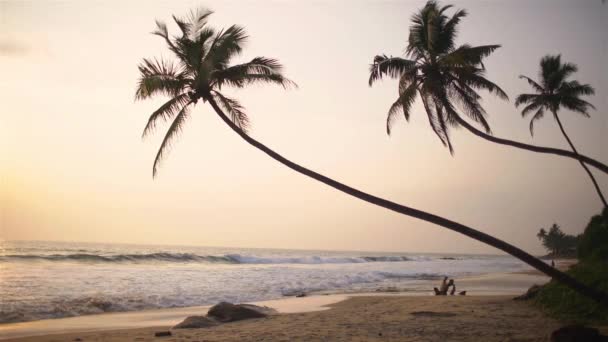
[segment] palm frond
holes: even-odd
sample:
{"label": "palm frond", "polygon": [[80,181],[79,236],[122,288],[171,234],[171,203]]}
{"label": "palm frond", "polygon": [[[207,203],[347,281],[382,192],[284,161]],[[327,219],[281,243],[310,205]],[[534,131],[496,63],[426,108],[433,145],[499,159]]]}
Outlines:
{"label": "palm frond", "polygon": [[176,113],[180,112],[185,105],[189,103],[190,99],[190,95],[186,93],[183,93],[171,99],[164,104],[151,114],[142,134],[142,138],[144,138],[155,129],[157,121],[161,119],[166,121],[173,117]]}
{"label": "palm frond", "polygon": [[462,66],[469,65],[474,66],[482,64],[483,59],[487,57],[492,54],[495,50],[501,47],[500,45],[489,45],[472,47],[468,44],[464,44],[453,51],[441,57],[440,62],[441,64],[453,66]]}
{"label": "palm frond", "polygon": [[173,97],[181,93],[188,84],[188,79],[181,70],[168,61],[155,59],[154,61],[145,58],[142,63],[138,66],[140,73],[140,77],[135,96],[137,100],[145,99],[157,94],[163,94]]}
{"label": "palm frond", "polygon": [[522,117],[526,117],[529,113],[535,110],[537,110],[545,107],[542,101],[530,101],[528,105],[525,107],[524,108],[521,113],[522,115]]}
{"label": "palm frond", "polygon": [[535,81],[529,77],[522,75],[520,75],[519,78],[524,79],[528,82],[528,84],[534,88],[534,90],[540,93],[544,92],[544,90],[542,86],[540,85]]}
{"label": "palm frond", "polygon": [[479,102],[480,96],[475,91],[468,87],[462,87],[456,84],[452,84],[450,88],[448,88],[449,92],[449,98],[455,98],[466,115],[476,122],[481,124],[487,133],[491,135],[491,129],[486,119],[487,114]]}
{"label": "palm frond", "polygon": [[534,122],[541,119],[544,115],[544,112],[543,107],[540,107],[534,115],[530,121],[529,128],[532,137],[534,134]]}
{"label": "palm frond", "polygon": [[558,90],[559,93],[565,96],[573,97],[586,96],[594,95],[595,91],[593,87],[587,84],[581,84],[577,81],[570,81],[568,82],[563,82]]}
{"label": "palm frond", "polygon": [[386,124],[386,130],[388,135],[392,134],[391,133],[391,128],[395,119],[398,114],[402,113],[407,121],[409,121],[410,115],[410,111],[411,107],[415,101],[417,93],[417,84],[414,82],[404,88],[397,100],[391,106],[388,112]]}
{"label": "palm frond", "polygon": [[508,100],[508,96],[504,90],[494,83],[490,81],[484,77],[485,72],[481,69],[468,67],[453,67],[449,69],[455,77],[458,83],[464,84],[470,87],[479,89],[483,89],[495,95],[504,100]]}
{"label": "palm frond", "polygon": [[155,177],[158,171],[158,167],[160,164],[171,145],[173,139],[175,139],[182,129],[184,123],[188,116],[189,112],[188,108],[191,102],[189,102],[181,109],[173,121],[166,134],[163,140],[155,158],[153,166],[153,177]]}
{"label": "palm frond", "polygon": [[538,99],[539,101],[541,95],[533,94],[521,94],[516,97],[515,102],[515,106],[518,107],[523,104],[526,104],[535,102],[539,102]]}
{"label": "palm frond", "polygon": [[454,67],[450,68],[450,72],[453,76],[452,81],[457,83],[459,86],[464,87],[464,86],[476,89],[482,89],[487,91],[504,100],[508,100],[508,96],[504,90],[494,83],[485,78],[481,69],[466,67]]}
{"label": "palm frond", "polygon": [[225,96],[217,91],[213,91],[213,96],[215,100],[219,105],[223,109],[228,112],[232,121],[242,130],[247,133],[249,126],[249,120],[247,115],[244,111],[244,107],[236,100]]}
{"label": "palm frond", "polygon": [[428,118],[431,127],[442,143],[445,146],[449,148],[451,154],[453,154],[453,150],[448,134],[447,130],[443,116],[443,113],[440,106],[438,109],[434,100],[430,95],[426,94],[422,91],[419,91],[420,96]]}
{"label": "palm frond", "polygon": [[581,114],[586,117],[590,117],[588,112],[589,108],[594,109],[596,108],[590,103],[584,100],[580,99],[576,97],[565,96],[561,98],[561,105],[571,111]]}
{"label": "palm frond", "polygon": [[232,25],[228,29],[218,32],[210,50],[207,55],[206,60],[208,62],[216,69],[222,69],[227,67],[233,57],[241,53],[243,46],[248,38],[245,30],[243,27],[236,25]]}
{"label": "palm frond", "polygon": [[215,70],[211,76],[211,81],[212,85],[217,85],[219,90],[224,85],[234,86],[238,88],[255,83],[270,83],[279,85],[286,89],[292,87],[297,87],[296,83],[288,79],[282,75],[282,65],[275,59],[263,57],[256,57],[249,62],[232,66],[225,69]]}
{"label": "palm frond", "polygon": [[377,55],[374,59],[373,63],[370,67],[369,86],[372,86],[375,81],[382,79],[383,76],[387,76],[393,78],[399,78],[403,74],[411,70],[416,67],[416,62],[402,58],[396,57],[389,57],[385,55]]}
{"label": "palm frond", "polygon": [[190,36],[193,40],[200,35],[201,31],[206,28],[204,27],[207,25],[209,16],[213,14],[214,12],[208,9],[204,8],[199,8],[190,12],[189,20],[192,23],[190,29]]}

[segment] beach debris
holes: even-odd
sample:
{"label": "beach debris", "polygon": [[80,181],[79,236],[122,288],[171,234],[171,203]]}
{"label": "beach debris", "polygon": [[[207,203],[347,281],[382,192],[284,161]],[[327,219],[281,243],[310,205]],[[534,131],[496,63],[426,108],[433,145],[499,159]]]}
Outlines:
{"label": "beach debris", "polygon": [[76,342],[80,341],[84,341],[80,338],[78,337],[73,340],[74,341],[78,341]]}
{"label": "beach debris", "polygon": [[306,293],[302,292],[297,294],[294,296],[298,298],[305,297],[308,295]]}
{"label": "beach debris", "polygon": [[456,313],[448,312],[443,312],[423,311],[416,311],[414,312],[410,312],[411,315],[419,317],[450,317],[457,316],[457,314]]}
{"label": "beach debris", "polygon": [[169,331],[161,331],[159,332],[155,332],[154,336],[157,337],[161,337],[172,336],[171,332]]}
{"label": "beach debris", "polygon": [[525,294],[523,294],[512,299],[517,300],[528,300],[533,298],[537,296],[542,288],[542,286],[538,285],[535,284],[530,287]]}
{"label": "beach debris", "polygon": [[575,324],[562,327],[556,330],[551,334],[550,339],[551,342],[576,342],[580,341],[591,342],[597,342],[608,341],[608,337],[601,335],[598,329],[587,327],[580,325]]}
{"label": "beach debris", "polygon": [[467,291],[461,291],[457,294],[459,295],[463,295],[462,296],[466,295]]}
{"label": "beach debris", "polygon": [[226,302],[221,302],[210,308],[208,312],[208,316],[221,322],[230,322],[255,318],[262,318],[266,317],[270,314],[277,313],[274,309],[268,307],[264,307],[248,304],[234,304]]}
{"label": "beach debris", "polygon": [[205,316],[189,316],[179,324],[175,325],[172,329],[187,329],[204,328],[211,327],[215,326],[219,324],[218,322]]}

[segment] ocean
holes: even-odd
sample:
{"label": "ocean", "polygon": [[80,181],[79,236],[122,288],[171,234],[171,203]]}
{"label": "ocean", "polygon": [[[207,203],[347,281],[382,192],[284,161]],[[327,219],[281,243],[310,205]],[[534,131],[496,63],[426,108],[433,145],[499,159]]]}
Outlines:
{"label": "ocean", "polygon": [[302,293],[332,293],[371,292],[388,288],[423,293],[430,293],[429,280],[439,280],[445,275],[453,278],[528,269],[526,265],[509,256],[448,254],[326,251],[141,245],[19,241],[0,241],[0,323],[17,322],[109,312],[134,311],[148,309],[210,305],[220,301],[247,302],[275,299]]}

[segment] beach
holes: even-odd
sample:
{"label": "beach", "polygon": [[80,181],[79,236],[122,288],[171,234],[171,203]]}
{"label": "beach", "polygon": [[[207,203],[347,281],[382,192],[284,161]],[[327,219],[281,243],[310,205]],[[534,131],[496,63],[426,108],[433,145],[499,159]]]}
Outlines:
{"label": "beach", "polygon": [[[550,333],[564,324],[547,317],[529,302],[513,301],[511,296],[406,296],[385,295],[381,296],[357,296],[330,305],[328,310],[301,313],[281,314],[267,318],[228,323],[213,328],[171,330],[172,337],[154,337],[155,332],[168,330],[171,326],[163,326],[91,332],[77,332],[54,335],[46,335],[6,340],[25,342],[60,341],[269,341],[475,341],[546,341]],[[602,331],[608,331],[605,326]]]}
{"label": "beach", "polygon": [[[190,247],[36,243],[5,244],[0,256],[3,297],[0,303],[0,341],[148,341],[164,339],[170,341],[212,341],[361,340],[430,341],[438,340],[489,341],[519,340],[526,341],[544,341],[549,333],[564,323],[549,318],[531,303],[512,300],[533,285],[547,283],[548,278],[511,257],[486,255],[455,255],[284,250],[197,248]],[[277,313],[266,318],[227,323],[216,327],[191,330],[171,330],[173,326],[190,316],[205,315],[211,306],[222,301],[253,304],[273,308]],[[466,291],[466,296],[433,296],[433,287],[438,287],[444,276],[454,278],[457,292]],[[557,268],[566,269],[573,262],[556,260]],[[171,331],[172,336],[155,338],[155,332]]]}
{"label": "beach", "polygon": [[[171,341],[284,341],[295,340],[318,341],[367,341],[371,340],[386,341],[545,341],[551,332],[564,324],[548,317],[530,302],[512,300],[514,296],[532,285],[545,283],[549,278],[530,272],[514,272],[489,274],[456,280],[456,285],[469,293],[465,296],[432,296],[431,291],[432,280],[428,282],[429,292],[393,292],[357,293],[334,295],[321,295],[256,302],[255,304],[275,308],[279,313],[266,318],[227,323],[216,327],[199,329],[171,330],[171,327],[190,315],[205,315],[208,306],[113,313],[0,325],[0,338],[9,341],[31,342],[54,341],[146,341],[164,340]],[[154,337],[155,332],[169,331],[173,334],[169,337]]]}

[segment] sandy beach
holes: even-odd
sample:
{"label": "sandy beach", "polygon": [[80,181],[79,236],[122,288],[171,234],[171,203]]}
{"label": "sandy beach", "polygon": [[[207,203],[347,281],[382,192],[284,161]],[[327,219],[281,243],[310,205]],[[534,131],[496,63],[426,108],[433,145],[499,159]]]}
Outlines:
{"label": "sandy beach", "polygon": [[563,324],[547,317],[529,303],[512,300],[511,296],[456,296],[452,297],[418,296],[358,296],[331,305],[329,310],[304,313],[282,314],[267,318],[228,323],[214,328],[173,330],[171,337],[154,338],[154,332],[168,330],[169,326],[162,326],[121,330],[73,333],[12,339],[8,341],[36,342],[45,341],[153,341],[157,340],[176,341],[336,341],[545,341],[551,332]]}
{"label": "sandy beach", "polygon": [[[458,286],[473,295],[441,297],[433,296],[428,293],[386,292],[339,295],[322,295],[299,298],[289,298],[255,303],[277,309],[279,314],[266,318],[224,324],[213,328],[173,330],[171,337],[154,337],[155,332],[168,330],[187,316],[205,314],[209,307],[195,307],[95,315],[0,325],[0,339],[8,341],[34,342],[47,341],[152,341],[156,340],[179,341],[284,341],[295,340],[318,341],[381,341],[545,341],[551,332],[566,323],[549,318],[531,303],[512,300],[514,296],[533,284],[540,284],[547,281],[546,277],[529,272],[517,273],[491,274],[457,280]],[[608,327],[600,327],[605,333]]]}

